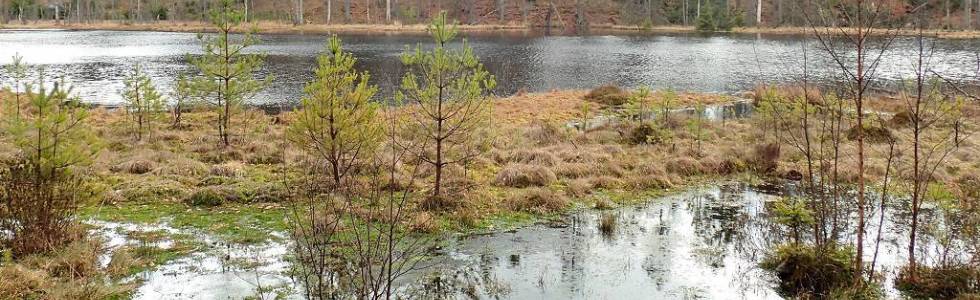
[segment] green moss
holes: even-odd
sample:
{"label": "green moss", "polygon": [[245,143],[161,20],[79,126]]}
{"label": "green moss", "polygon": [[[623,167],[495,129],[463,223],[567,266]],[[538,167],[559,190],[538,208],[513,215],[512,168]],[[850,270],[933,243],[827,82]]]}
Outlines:
{"label": "green moss", "polygon": [[83,218],[91,218],[115,222],[124,222],[140,224],[155,224],[166,223],[178,229],[194,229],[236,243],[262,243],[273,237],[270,233],[288,231],[287,215],[289,210],[281,207],[228,204],[219,208],[193,208],[180,203],[173,203],[161,202],[157,203],[140,205],[133,204],[118,206],[90,207],[82,209],[80,213]]}
{"label": "green moss", "polygon": [[202,188],[194,192],[191,196],[184,200],[184,202],[191,206],[214,207],[222,205],[225,201],[226,195],[223,191],[216,188]]}

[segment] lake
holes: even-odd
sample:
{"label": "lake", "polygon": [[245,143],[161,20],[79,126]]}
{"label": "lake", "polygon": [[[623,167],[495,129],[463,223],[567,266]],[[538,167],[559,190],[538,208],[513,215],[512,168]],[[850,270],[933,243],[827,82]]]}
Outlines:
{"label": "lake", "polygon": [[[756,85],[799,82],[802,73],[803,49],[808,49],[811,77],[820,82],[830,82],[840,72],[825,55],[820,53],[818,44],[801,36],[729,34],[713,35],[691,34],[637,34],[617,36],[545,36],[510,32],[490,34],[464,34],[469,44],[499,82],[496,94],[504,96],[521,91],[537,92],[555,89],[586,89],[608,83],[631,87],[646,85],[656,89],[669,88],[699,92],[734,93],[750,89]],[[138,62],[158,84],[167,92],[177,74],[191,70],[185,55],[202,53],[195,33],[116,31],[0,30],[0,64],[9,64],[14,53],[22,55],[27,63],[43,66],[50,76],[63,77],[86,102],[105,104],[119,103],[123,77]],[[327,35],[261,35],[262,43],[251,51],[268,55],[262,75],[274,75],[273,85],[249,101],[258,104],[295,103],[301,96],[303,86],[311,77],[316,55],[323,50]],[[420,44],[431,47],[431,39],[421,34],[346,34],[341,36],[347,49],[359,59],[358,68],[370,72],[374,83],[380,85],[381,97],[391,96],[405,70],[398,59],[406,48]],[[976,75],[978,40],[937,40],[931,68],[949,78],[960,81],[973,81]],[[885,53],[878,75],[890,82],[911,75],[912,50],[892,50]],[[910,38],[897,39],[891,49],[912,49]],[[9,86],[9,75],[0,70],[0,81]]]}

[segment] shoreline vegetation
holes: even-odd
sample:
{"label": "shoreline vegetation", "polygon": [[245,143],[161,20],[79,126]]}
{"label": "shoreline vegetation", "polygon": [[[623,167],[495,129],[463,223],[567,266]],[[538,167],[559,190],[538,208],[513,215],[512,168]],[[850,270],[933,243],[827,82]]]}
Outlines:
{"label": "shoreline vegetation", "polygon": [[[16,23],[0,24],[0,30],[67,30],[90,31],[106,30],[111,31],[147,31],[189,33],[214,32],[208,22],[194,21],[166,21],[137,23],[113,21],[98,21],[79,23],[69,23],[46,20],[20,24]],[[591,24],[588,35],[635,35],[678,34],[738,34],[785,35],[803,35],[812,34],[814,30],[821,32],[833,32],[834,28],[828,27],[800,27],[796,26],[774,27],[736,27],[729,31],[703,31],[694,26],[669,25],[665,26],[640,26],[605,24]],[[253,22],[256,33],[263,34],[402,34],[426,34],[427,26],[423,24],[313,24],[295,25],[287,23],[270,21]],[[460,32],[473,35],[486,34],[544,34],[547,28],[538,26],[528,26],[520,24],[482,24],[472,25],[462,24],[457,26]],[[953,30],[931,29],[924,32],[931,36],[947,39],[980,39],[980,30]],[[920,33],[915,29],[882,29],[874,33],[880,35],[915,36]],[[252,27],[243,27],[232,30],[239,33],[248,31]],[[569,35],[556,31],[558,35]]]}

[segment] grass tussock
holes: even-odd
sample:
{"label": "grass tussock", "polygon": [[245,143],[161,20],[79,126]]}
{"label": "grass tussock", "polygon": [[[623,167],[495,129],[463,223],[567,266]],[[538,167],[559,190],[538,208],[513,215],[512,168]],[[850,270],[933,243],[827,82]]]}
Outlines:
{"label": "grass tussock", "polygon": [[609,213],[604,213],[599,216],[598,225],[598,229],[600,233],[603,237],[610,238],[615,234],[617,222],[617,218],[615,214]]}
{"label": "grass tussock", "polygon": [[909,268],[905,267],[901,269],[895,283],[896,287],[906,295],[916,299],[975,299],[970,297],[980,297],[980,270],[974,265],[955,265],[934,267],[919,265],[916,269],[916,275],[912,276]]}
{"label": "grass tussock", "polygon": [[545,188],[529,188],[515,191],[505,200],[506,206],[509,210],[534,213],[545,214],[557,212],[561,211],[569,205],[569,201],[564,194]]}
{"label": "grass tussock", "polygon": [[619,87],[614,85],[603,85],[592,90],[584,96],[584,100],[609,106],[616,106],[625,104],[628,100],[630,95],[628,91],[626,91]]}
{"label": "grass tussock", "polygon": [[[19,259],[15,262],[0,264],[0,296],[5,299],[72,299],[95,300],[125,298],[135,286],[117,281],[108,268],[104,269],[97,265],[99,255],[104,252],[99,241],[83,239],[72,243],[51,253],[30,256]],[[115,268],[124,268],[128,270],[130,266],[121,266]]]}
{"label": "grass tussock", "polygon": [[537,165],[517,164],[512,163],[503,167],[498,174],[495,180],[495,184],[499,186],[514,187],[520,188],[529,187],[538,187],[549,186],[557,181],[557,177],[554,172],[546,167]]}
{"label": "grass tussock", "polygon": [[831,295],[845,295],[858,296],[854,293],[864,294],[870,291],[850,291],[855,273],[853,262],[854,253],[851,249],[834,247],[828,248],[816,248],[811,246],[787,244],[780,247],[761,262],[762,268],[774,272],[779,280],[779,287],[783,296],[808,298],[812,297],[825,298]]}

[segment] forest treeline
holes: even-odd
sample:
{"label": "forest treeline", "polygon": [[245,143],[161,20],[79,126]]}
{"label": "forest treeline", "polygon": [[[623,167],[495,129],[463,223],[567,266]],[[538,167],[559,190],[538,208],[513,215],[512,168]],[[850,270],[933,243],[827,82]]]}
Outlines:
{"label": "forest treeline", "polygon": [[[848,18],[841,13],[854,9],[836,0],[236,0],[237,4],[246,11],[246,19],[297,24],[405,24],[426,23],[441,11],[446,11],[449,17],[471,25],[520,25],[534,27],[558,27],[570,32],[584,32],[591,26],[629,26],[646,27],[676,25],[704,27],[708,29],[725,29],[742,26],[774,27],[805,26],[808,18],[825,20],[832,23],[843,22]],[[0,23],[50,21],[72,23],[88,23],[104,21],[133,22],[185,21],[207,21],[209,11],[215,4],[216,0],[0,0]],[[980,0],[883,0],[876,2],[892,17],[889,26],[905,26],[908,22],[905,17],[920,12],[930,17],[928,27],[935,29],[976,29],[980,22]]]}

